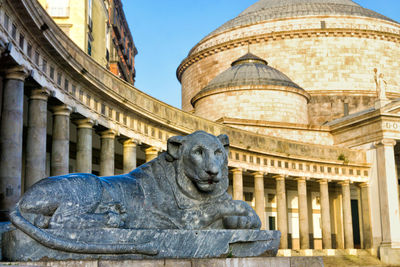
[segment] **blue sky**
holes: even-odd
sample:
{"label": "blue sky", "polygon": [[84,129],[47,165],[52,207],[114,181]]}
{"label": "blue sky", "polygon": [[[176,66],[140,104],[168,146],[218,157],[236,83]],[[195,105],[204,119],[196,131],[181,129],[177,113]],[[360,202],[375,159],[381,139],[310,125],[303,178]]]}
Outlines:
{"label": "blue sky", "polygon": [[[181,108],[181,87],[175,75],[177,67],[186,56],[191,48],[206,35],[237,15],[258,0],[148,0],[144,1],[122,0],[125,12],[134,40],[139,52],[136,58],[136,87],[146,93],[176,107]],[[359,4],[400,22],[400,0],[354,0]]]}

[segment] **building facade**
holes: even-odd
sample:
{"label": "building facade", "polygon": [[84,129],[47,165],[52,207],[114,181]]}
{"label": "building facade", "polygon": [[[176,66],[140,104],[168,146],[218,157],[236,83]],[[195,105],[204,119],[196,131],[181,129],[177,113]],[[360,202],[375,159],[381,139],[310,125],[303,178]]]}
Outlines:
{"label": "building facade", "polygon": [[[99,64],[67,36],[37,0],[2,0],[0,7],[0,209],[3,221],[25,189],[45,176],[81,172],[110,175],[128,172],[138,165],[150,160],[166,149],[166,141],[170,136],[187,134],[197,130],[204,130],[216,135],[224,133],[230,137],[229,167],[230,171],[230,192],[234,198],[248,201],[260,216],[264,229],[279,229],[282,234],[280,254],[285,255],[295,254],[295,249],[308,256],[320,249],[331,256],[339,249],[346,249],[350,253],[357,253],[357,247],[379,255],[384,262],[395,264],[400,261],[400,226],[398,181],[400,126],[400,104],[396,99],[395,68],[386,70],[386,64],[394,64],[384,51],[360,50],[384,60],[382,65],[371,64],[372,69],[361,64],[358,69],[350,64],[348,68],[358,74],[345,79],[345,71],[334,65],[330,71],[343,82],[341,91],[334,89],[336,79],[328,79],[327,64],[330,42],[336,40],[355,46],[363,42],[397,51],[399,38],[398,24],[377,15],[365,16],[363,9],[350,1],[334,0],[340,13],[334,15],[308,14],[293,19],[304,21],[308,28],[295,30],[293,25],[303,26],[286,17],[272,19],[273,31],[254,37],[256,27],[261,31],[268,29],[270,19],[255,22],[245,14],[241,24],[206,37],[207,45],[198,44],[178,70],[183,89],[183,109],[194,113],[174,108],[145,94],[116,76]],[[261,1],[247,11],[269,10],[268,3],[295,3],[329,5],[325,10],[333,11],[331,0]],[[206,120],[206,108],[217,105],[220,100],[220,115]],[[330,27],[328,21],[362,23],[362,27]],[[325,50],[315,63],[308,57],[314,42],[316,55]],[[243,103],[250,103],[255,112],[237,112]],[[315,77],[303,78],[313,69],[301,70],[308,66],[315,69]],[[341,106],[327,105],[332,99],[343,100]],[[266,109],[257,98],[271,98]],[[306,55],[288,52],[300,49],[303,43]],[[376,23],[379,30],[363,29]],[[291,66],[295,66],[305,75],[297,74]],[[338,53],[332,62],[343,60]],[[342,14],[350,6],[354,12]],[[347,85],[351,80],[357,81],[353,86]],[[354,46],[352,55],[358,61]],[[239,73],[243,79],[232,79]],[[320,26],[323,16],[325,28]],[[234,35],[231,31],[244,31]]]}
{"label": "building facade", "polygon": [[67,36],[71,38],[82,50],[86,51],[88,55],[93,57],[95,61],[104,67],[108,68],[114,74],[128,82],[134,85],[135,77],[135,73],[134,58],[138,53],[128,26],[125,17],[120,0],[87,0],[83,1],[77,0],[39,0],[41,4]]}

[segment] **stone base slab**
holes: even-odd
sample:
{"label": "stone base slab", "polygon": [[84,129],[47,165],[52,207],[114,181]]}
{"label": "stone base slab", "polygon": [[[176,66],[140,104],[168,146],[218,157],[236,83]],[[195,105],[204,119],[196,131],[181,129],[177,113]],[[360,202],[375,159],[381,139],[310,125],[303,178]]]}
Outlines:
{"label": "stone base slab", "polygon": [[282,257],[305,256],[343,256],[347,255],[358,256],[371,255],[377,257],[376,252],[375,250],[371,249],[307,249],[299,250],[283,249],[279,249],[277,255],[278,257]]}
{"label": "stone base slab", "polygon": [[379,257],[382,262],[389,265],[399,265],[400,263],[400,248],[394,248],[387,246],[381,246],[379,249]]}
{"label": "stone base slab", "polygon": [[51,266],[62,267],[132,267],[209,267],[257,267],[261,266],[266,267],[323,267],[324,265],[321,257],[293,257],[289,258],[277,257],[269,257],[263,258],[257,257],[259,258],[242,258],[208,259],[176,260],[178,259],[152,260],[136,260],[114,261],[106,261],[102,260],[94,261],[57,261],[35,262],[0,262],[0,266],[40,266],[53,267]]}
{"label": "stone base slab", "polygon": [[200,231],[188,230],[139,230],[117,229],[96,229],[76,230],[59,229],[55,230],[44,230],[53,236],[71,240],[75,242],[94,244],[131,244],[144,245],[158,251],[157,255],[151,256],[139,254],[89,254],[84,251],[77,253],[66,252],[49,248],[39,243],[26,234],[19,230],[12,230],[3,234],[2,241],[2,246],[3,260],[12,261],[71,260],[96,260],[100,259],[109,260],[157,259],[173,258],[178,259],[212,258],[227,257],[253,257],[262,255],[265,256],[276,256],[278,250],[280,239],[280,231],[242,230],[204,230]]}

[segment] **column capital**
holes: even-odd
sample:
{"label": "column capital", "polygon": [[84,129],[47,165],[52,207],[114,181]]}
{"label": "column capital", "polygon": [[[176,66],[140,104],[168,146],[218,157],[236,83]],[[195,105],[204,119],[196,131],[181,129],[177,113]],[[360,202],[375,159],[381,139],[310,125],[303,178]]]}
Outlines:
{"label": "column capital", "polygon": [[361,188],[369,188],[370,186],[371,185],[367,182],[363,182],[365,183],[360,183],[357,185]]}
{"label": "column capital", "polygon": [[78,129],[92,129],[95,124],[95,121],[89,118],[87,118],[83,119],[75,120],[74,122],[77,126]]}
{"label": "column capital", "polygon": [[328,179],[322,179],[318,180],[319,183],[322,184],[328,184]]}
{"label": "column capital", "polygon": [[280,181],[285,180],[286,176],[281,174],[276,174],[278,175],[274,175],[273,178],[278,181]]}
{"label": "column capital", "polygon": [[232,171],[230,172],[235,173],[243,173],[243,169],[241,168],[234,168],[230,170]]}
{"label": "column capital", "polygon": [[299,182],[304,182],[304,184],[307,180],[307,178],[305,177],[296,177],[295,180]]}
{"label": "column capital", "polygon": [[104,139],[114,139],[116,135],[116,131],[115,131],[111,129],[107,129],[109,130],[102,131],[100,134],[101,138]]}
{"label": "column capital", "polygon": [[135,139],[131,138],[123,141],[123,146],[126,147],[136,147],[139,143],[139,141]]}
{"label": "column capital", "polygon": [[161,151],[161,149],[153,146],[149,147],[145,149],[145,153],[153,153],[151,152],[155,153],[159,153],[157,152]]}
{"label": "column capital", "polygon": [[66,105],[61,105],[59,106],[55,106],[50,109],[53,111],[53,116],[70,116],[71,112],[72,112],[72,108]]}
{"label": "column capital", "polygon": [[31,91],[30,100],[40,100],[47,101],[49,96],[51,95],[52,91],[49,89],[45,87],[38,89],[34,89]]}
{"label": "column capital", "polygon": [[22,65],[18,65],[7,69],[5,71],[5,79],[11,79],[16,80],[25,81],[26,78],[31,75],[32,70],[29,70],[26,66]]}
{"label": "column capital", "polygon": [[392,139],[384,139],[380,140],[374,143],[374,146],[377,147],[383,146],[392,147],[396,145],[396,140]]}
{"label": "column capital", "polygon": [[263,178],[265,173],[264,172],[256,171],[258,172],[254,172],[253,175],[255,177],[259,177],[262,176]]}
{"label": "column capital", "polygon": [[343,185],[350,185],[350,180],[341,180],[343,181],[339,181],[338,184]]}

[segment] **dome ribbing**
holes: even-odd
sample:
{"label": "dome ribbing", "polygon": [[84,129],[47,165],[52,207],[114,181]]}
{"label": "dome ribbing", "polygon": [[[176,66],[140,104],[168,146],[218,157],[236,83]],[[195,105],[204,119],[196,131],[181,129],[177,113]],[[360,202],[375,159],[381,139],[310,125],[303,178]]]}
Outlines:
{"label": "dome ribbing", "polygon": [[210,36],[226,30],[241,26],[256,24],[256,23],[273,19],[320,15],[348,15],[368,17],[381,19],[393,22],[395,21],[378,13],[368,9],[364,8],[350,0],[261,0],[254,4],[241,13],[240,15],[224,24],[208,36]]}
{"label": "dome ribbing", "polygon": [[238,86],[270,85],[291,87],[304,90],[296,84],[288,77],[277,69],[270,67],[266,61],[250,53],[249,53],[234,61],[229,69],[216,76],[207,86],[200,91],[200,93],[220,88],[224,88]]}

